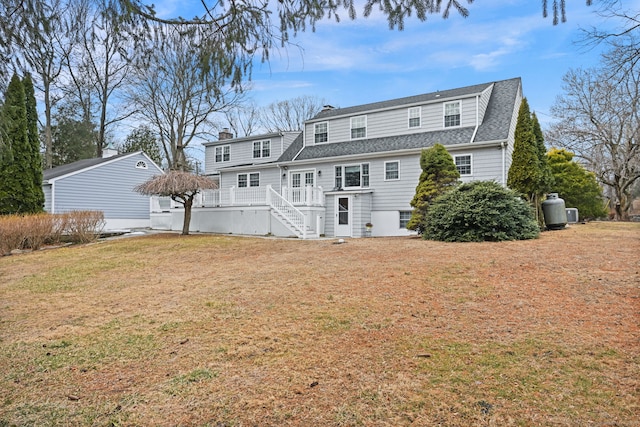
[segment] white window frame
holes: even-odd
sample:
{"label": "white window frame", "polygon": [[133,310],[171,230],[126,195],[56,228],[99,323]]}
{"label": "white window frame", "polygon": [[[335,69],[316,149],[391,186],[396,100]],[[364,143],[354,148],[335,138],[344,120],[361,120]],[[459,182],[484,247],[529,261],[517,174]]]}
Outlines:
{"label": "white window frame", "polygon": [[[236,183],[237,181],[237,187],[240,188],[252,188],[259,187],[260,185],[260,173],[258,172],[248,172],[246,173],[238,173]],[[258,185],[252,185],[252,176],[257,176]],[[246,186],[241,186],[240,183],[240,178],[241,176],[245,178]]]}
{"label": "white window frame", "polygon": [[147,163],[145,161],[141,160],[136,163],[135,168],[140,169],[148,169]]}
{"label": "white window frame", "polygon": [[[222,145],[218,146],[214,146],[214,163],[218,163],[229,162],[230,160],[230,145]],[[225,153],[227,157],[226,161],[225,159]],[[220,156],[220,160],[218,160],[218,155]],[[220,151],[220,154],[218,154],[218,151]]]}
{"label": "white window frame", "polygon": [[[468,177],[473,175],[473,157],[471,153],[466,153],[468,154],[458,154],[453,156],[455,165],[456,165],[456,168],[460,174],[461,177]],[[460,164],[458,163],[458,159],[462,159],[463,158],[468,158],[469,160],[468,164]],[[469,173],[461,173],[459,169],[463,167],[468,167],[469,171]]]}
{"label": "white window frame", "polygon": [[[357,163],[355,164],[349,164],[339,165],[335,166],[334,170],[336,174],[334,181],[336,185],[336,188],[348,189],[352,189],[369,188],[370,184],[370,163]],[[353,167],[358,167],[360,176],[359,178],[360,184],[359,186],[346,186],[346,175],[347,173],[346,168],[350,168]],[[338,177],[341,180],[338,183]],[[338,176],[337,174],[341,174]]]}
{"label": "white window frame", "polygon": [[[350,131],[351,139],[354,140],[359,139],[363,139],[367,137],[367,118],[366,114],[361,116],[350,117]],[[354,137],[354,131],[359,133]],[[363,135],[359,134],[363,130]],[[361,120],[364,123],[360,123]]]}
{"label": "white window frame", "polygon": [[[271,140],[269,139],[267,140],[253,141],[252,146],[252,156],[254,159],[267,158],[271,157]],[[258,144],[259,152],[257,157],[256,155],[256,147]],[[268,154],[267,152],[265,156],[265,150],[268,150]]]}
{"label": "white window frame", "polygon": [[[314,143],[316,144],[328,142],[329,126],[329,122],[322,122],[318,123],[314,123]],[[318,132],[318,127],[322,125],[325,127],[324,132]],[[324,140],[320,141],[318,140],[320,135],[324,135]]]}
{"label": "white window frame", "polygon": [[[396,181],[400,179],[400,162],[397,160],[393,161],[385,161],[384,164],[384,181]],[[397,176],[393,178],[389,178],[388,174],[389,174],[390,171],[386,168],[391,164],[396,164],[397,166],[396,172]]]}
{"label": "white window frame", "polygon": [[[402,229],[406,229],[406,225],[410,220],[412,216],[412,211],[408,210],[409,211],[399,211],[399,228]],[[407,218],[403,220],[403,214],[407,215],[408,213],[408,218]]]}
{"label": "white window frame", "polygon": [[[462,118],[462,105],[460,100],[456,101],[446,102],[443,105],[443,128],[451,128],[460,127],[462,124],[461,116]],[[457,110],[458,114],[453,114],[447,115],[447,105],[457,105]],[[447,117],[453,117],[457,115],[458,117],[458,124],[447,124]]]}
{"label": "white window frame", "polygon": [[[411,129],[416,128],[420,128],[421,126],[421,107],[419,106],[417,107],[412,107],[408,108],[408,128]],[[417,124],[412,125],[412,119],[417,119]]]}

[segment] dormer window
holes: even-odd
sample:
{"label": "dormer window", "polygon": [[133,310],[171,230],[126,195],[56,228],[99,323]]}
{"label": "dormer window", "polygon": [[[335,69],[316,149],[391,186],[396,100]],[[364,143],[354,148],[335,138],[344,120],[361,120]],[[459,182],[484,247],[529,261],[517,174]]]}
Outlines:
{"label": "dormer window", "polygon": [[145,161],[138,161],[135,167],[139,169],[147,169],[148,167]]}
{"label": "dormer window", "polygon": [[419,128],[421,125],[421,107],[413,107],[408,109],[408,127],[411,128]]}
{"label": "dormer window", "polygon": [[265,158],[270,157],[270,140],[266,140],[262,141],[253,141],[253,159],[260,158]]}
{"label": "dormer window", "polygon": [[355,139],[366,138],[367,116],[359,116],[357,117],[352,117],[350,121],[351,123],[351,139]]}
{"label": "dormer window", "polygon": [[215,163],[226,162],[230,161],[230,145],[226,145],[222,146],[216,146],[215,148],[214,161]]}
{"label": "dormer window", "polygon": [[320,143],[327,142],[328,140],[328,124],[327,122],[324,122],[320,123],[316,123],[314,126],[314,142],[316,143]]}
{"label": "dormer window", "polygon": [[454,102],[449,102],[444,104],[444,127],[455,127],[461,125],[461,104],[459,100]]}

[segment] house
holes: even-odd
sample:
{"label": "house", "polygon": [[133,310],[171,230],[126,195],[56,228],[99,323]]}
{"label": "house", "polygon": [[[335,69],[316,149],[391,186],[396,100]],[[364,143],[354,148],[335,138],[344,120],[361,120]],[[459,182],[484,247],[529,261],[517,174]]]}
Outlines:
{"label": "house", "polygon": [[[193,212],[192,230],[232,233],[312,237],[321,235],[338,237],[399,236],[412,234],[405,227],[411,215],[411,202],[421,172],[419,161],[421,151],[438,143],[445,146],[453,158],[463,181],[492,180],[505,185],[513,151],[515,127],[522,94],[520,77],[369,104],[343,108],[326,107],[316,116],[305,122],[303,131],[289,142],[272,135],[224,139],[206,144],[206,173],[216,177],[220,189],[203,192],[199,205]],[[274,139],[284,149],[276,160],[271,152],[265,160],[265,146],[272,148]],[[179,209],[171,214],[180,217]]]}
{"label": "house", "polygon": [[[105,230],[115,230],[150,226],[150,198],[132,191],[134,187],[163,172],[144,152],[135,152],[108,157],[85,159],[43,171],[43,189],[45,196],[45,211],[52,213],[61,213],[78,210],[95,210],[104,212]],[[107,156],[114,153],[105,150]]]}

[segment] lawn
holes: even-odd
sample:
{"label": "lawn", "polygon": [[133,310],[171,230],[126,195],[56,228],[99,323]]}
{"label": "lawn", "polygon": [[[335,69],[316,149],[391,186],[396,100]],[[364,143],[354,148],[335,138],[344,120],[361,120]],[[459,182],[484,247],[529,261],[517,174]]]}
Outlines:
{"label": "lawn", "polygon": [[495,243],[441,243],[412,238],[375,238],[311,241],[208,235],[156,234],[0,257],[0,426],[511,426],[640,426],[640,223],[595,222],[543,234],[538,240]]}

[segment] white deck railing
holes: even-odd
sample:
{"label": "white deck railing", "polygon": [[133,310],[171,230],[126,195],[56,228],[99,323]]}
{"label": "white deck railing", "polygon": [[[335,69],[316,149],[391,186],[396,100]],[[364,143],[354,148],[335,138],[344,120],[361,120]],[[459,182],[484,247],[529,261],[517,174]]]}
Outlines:
{"label": "white deck railing", "polygon": [[279,194],[269,186],[267,188],[267,201],[269,205],[292,225],[303,239],[307,237],[308,228],[308,220],[306,216],[291,203]]}
{"label": "white deck railing", "polygon": [[[265,187],[257,187],[241,188],[233,187],[226,189],[208,190],[204,190],[197,194],[194,200],[193,207],[219,207],[242,206],[268,206],[267,196],[268,192],[276,192],[269,186]],[[287,202],[297,206],[324,206],[324,194],[321,187],[316,187],[308,186],[304,188],[283,188],[283,194],[278,196],[283,197]],[[160,212],[167,211],[171,208],[179,208],[183,206],[179,203],[175,202],[168,197],[162,197],[152,196],[150,202],[151,212]]]}
{"label": "white deck railing", "polygon": [[297,206],[324,206],[324,194],[321,187],[314,187],[310,185],[303,187],[283,187],[282,196],[291,203]]}

